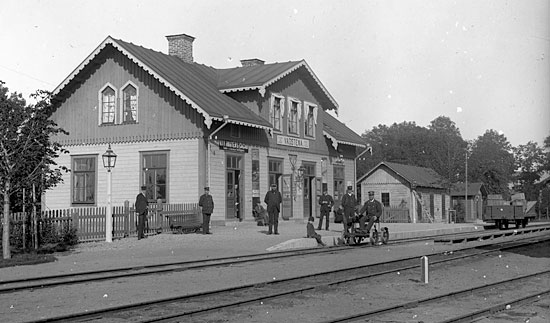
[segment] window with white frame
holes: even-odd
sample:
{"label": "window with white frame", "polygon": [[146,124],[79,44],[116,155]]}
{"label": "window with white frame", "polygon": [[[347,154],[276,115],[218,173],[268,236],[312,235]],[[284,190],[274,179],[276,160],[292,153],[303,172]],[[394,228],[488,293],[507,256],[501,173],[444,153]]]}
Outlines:
{"label": "window with white frame", "polygon": [[115,124],[116,106],[116,93],[114,89],[110,86],[106,86],[101,92],[101,124]]}
{"label": "window with white frame", "polygon": [[304,121],[305,128],[305,135],[311,137],[315,137],[315,119],[316,106],[309,104],[305,103],[305,123]]}
{"label": "window with white frame", "polygon": [[284,101],[283,97],[277,96],[273,95],[275,96],[272,96],[272,103],[270,111],[270,121],[272,125],[274,130],[280,131],[281,129],[281,119],[282,109],[284,109]]}
{"label": "window with white frame", "polygon": [[123,88],[122,93],[123,99],[122,97],[123,117],[123,123],[137,123],[138,103],[137,88],[131,84],[129,84]]}
{"label": "window with white frame", "polygon": [[72,173],[71,194],[71,201],[73,205],[78,204],[95,204],[96,200],[96,178],[97,174],[96,165],[96,156],[76,156],[72,158],[72,168],[71,175]]}
{"label": "window with white frame", "polygon": [[153,202],[159,199],[163,202],[167,202],[168,190],[167,184],[168,182],[168,164],[169,156],[168,152],[142,152],[142,179],[141,181],[142,185],[146,186],[146,196],[149,201]]}
{"label": "window with white frame", "polygon": [[300,104],[298,101],[294,100],[290,100],[289,108],[288,125],[288,133],[291,134],[297,135],[299,134],[298,121],[300,108]]}

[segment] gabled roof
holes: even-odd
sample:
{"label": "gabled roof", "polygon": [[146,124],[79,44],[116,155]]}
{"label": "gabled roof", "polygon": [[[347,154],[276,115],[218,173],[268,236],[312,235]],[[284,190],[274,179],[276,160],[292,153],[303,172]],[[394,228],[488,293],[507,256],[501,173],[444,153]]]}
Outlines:
{"label": "gabled roof", "polygon": [[333,149],[337,149],[338,144],[343,144],[355,146],[360,147],[366,147],[364,139],[349,128],[344,124],[339,121],[328,113],[323,114],[323,135],[332,141]]}
{"label": "gabled roof", "polygon": [[[467,188],[468,197],[469,196],[477,195],[479,191],[483,195],[481,196],[485,196],[489,195],[483,183],[479,182],[480,183],[468,183]],[[465,187],[465,183],[461,182],[460,183],[456,183],[452,184],[451,191],[451,196],[462,196],[462,197],[466,194]]]}
{"label": "gabled roof", "polygon": [[61,91],[103,50],[108,46],[112,46],[157,79],[200,113],[205,119],[206,126],[210,128],[213,120],[224,121],[224,116],[228,116],[228,122],[270,130],[273,128],[270,123],[238,102],[220,92],[212,80],[208,78],[206,73],[196,64],[187,63],[176,57],[149,49],[120,40],[114,39],[109,36],[53,91],[54,96],[60,95]]}
{"label": "gabled roof", "polygon": [[232,92],[246,90],[258,90],[261,95],[264,95],[267,87],[284,77],[293,72],[303,70],[310,80],[315,86],[311,87],[312,92],[319,98],[321,104],[325,110],[333,110],[338,111],[338,105],[334,99],[327,90],[314,73],[304,59],[300,61],[292,61],[284,63],[275,63],[225,69],[217,69],[218,77],[218,87],[221,92]]}
{"label": "gabled roof", "polygon": [[419,187],[434,188],[445,188],[444,186],[445,180],[437,173],[432,169],[423,167],[413,166],[389,162],[381,162],[373,168],[359,179],[358,182],[361,182],[375,171],[380,168],[385,166],[395,173],[411,185]]}

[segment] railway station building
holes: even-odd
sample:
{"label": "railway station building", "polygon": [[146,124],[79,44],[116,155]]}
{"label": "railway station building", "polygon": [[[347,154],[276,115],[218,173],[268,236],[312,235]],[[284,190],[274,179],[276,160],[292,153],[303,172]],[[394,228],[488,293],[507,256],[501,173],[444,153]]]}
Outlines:
{"label": "railway station building", "polygon": [[263,199],[271,184],[276,184],[283,195],[282,218],[300,220],[319,214],[317,198],[326,188],[338,203],[347,187],[355,184],[355,157],[367,148],[362,138],[336,118],[339,106],[305,60],[276,63],[266,63],[258,58],[241,60],[241,66],[222,69],[196,63],[193,56],[193,37],[182,34],[168,36],[168,54],[121,40],[108,37],[73,70],[53,92],[52,103],[56,109],[50,118],[69,133],[52,139],[63,145],[70,153],[59,156],[57,163],[68,167],[72,171],[64,176],[64,182],[46,192],[42,201],[44,210],[106,206],[107,201],[107,174],[102,162],[102,156],[110,145],[117,158],[112,174],[112,205],[133,204],[141,186],[146,186],[149,202],[176,203],[196,203],[207,185],[216,205],[211,220],[220,224],[236,219],[252,219],[252,208]]}

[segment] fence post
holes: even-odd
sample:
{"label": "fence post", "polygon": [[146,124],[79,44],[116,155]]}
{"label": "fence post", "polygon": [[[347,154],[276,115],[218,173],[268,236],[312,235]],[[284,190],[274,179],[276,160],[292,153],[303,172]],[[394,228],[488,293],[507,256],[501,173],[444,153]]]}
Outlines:
{"label": "fence post", "polygon": [[73,209],[71,210],[71,214],[70,216],[72,220],[72,227],[76,229],[77,231],[77,236],[80,235],[81,227],[79,222],[79,218],[78,209]]}
{"label": "fence post", "polygon": [[124,232],[124,237],[129,237],[130,231],[130,209],[129,202],[130,201],[126,200],[124,202],[124,221],[124,228],[125,234]]}

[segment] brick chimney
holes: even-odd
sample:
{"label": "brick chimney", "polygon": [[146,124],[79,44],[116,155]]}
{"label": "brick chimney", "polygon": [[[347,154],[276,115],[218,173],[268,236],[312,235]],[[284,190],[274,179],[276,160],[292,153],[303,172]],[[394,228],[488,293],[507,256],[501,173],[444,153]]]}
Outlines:
{"label": "brick chimney", "polygon": [[176,56],[183,60],[184,62],[189,63],[193,63],[193,51],[192,44],[195,38],[191,36],[184,34],[177,35],[170,35],[166,37],[168,41],[169,49],[169,55]]}
{"label": "brick chimney", "polygon": [[243,68],[244,67],[255,66],[260,65],[264,65],[265,61],[255,58],[253,59],[245,59],[240,61]]}

